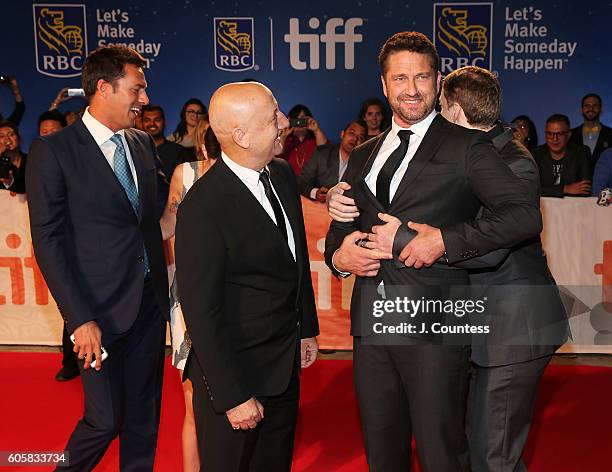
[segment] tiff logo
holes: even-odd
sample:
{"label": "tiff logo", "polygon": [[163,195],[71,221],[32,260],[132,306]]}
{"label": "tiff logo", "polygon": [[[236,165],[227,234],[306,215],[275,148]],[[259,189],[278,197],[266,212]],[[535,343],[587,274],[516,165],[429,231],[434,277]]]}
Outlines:
{"label": "tiff logo", "polygon": [[[344,69],[353,70],[355,66],[355,44],[362,42],[362,35],[355,32],[356,28],[363,25],[363,18],[350,18],[345,21],[341,18],[331,18],[327,20],[325,27],[325,33],[321,34],[315,33],[300,33],[299,18],[289,18],[289,33],[284,35],[284,41],[290,45],[290,62],[292,67],[297,70],[304,70],[308,68],[315,70],[320,69],[320,43],[325,43],[325,69],[332,70],[336,68],[336,44],[344,43]],[[303,42],[309,45],[309,62],[303,61],[300,56],[300,46]],[[313,17],[308,22],[309,27],[313,30],[319,29],[320,19]],[[344,26],[344,30],[341,34],[337,32],[337,28]]]}

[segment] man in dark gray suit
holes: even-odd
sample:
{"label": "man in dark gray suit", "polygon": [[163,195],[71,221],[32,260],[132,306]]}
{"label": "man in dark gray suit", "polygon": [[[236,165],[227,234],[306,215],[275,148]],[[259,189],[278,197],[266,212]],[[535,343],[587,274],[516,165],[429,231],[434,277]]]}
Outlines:
{"label": "man in dark gray suit", "polygon": [[298,185],[301,194],[313,200],[325,202],[328,189],[338,183],[347,168],[349,155],[355,147],[363,143],[366,137],[366,123],[360,119],[349,123],[340,134],[341,142],[337,144],[327,144],[319,146],[311,158],[307,162],[298,178]]}

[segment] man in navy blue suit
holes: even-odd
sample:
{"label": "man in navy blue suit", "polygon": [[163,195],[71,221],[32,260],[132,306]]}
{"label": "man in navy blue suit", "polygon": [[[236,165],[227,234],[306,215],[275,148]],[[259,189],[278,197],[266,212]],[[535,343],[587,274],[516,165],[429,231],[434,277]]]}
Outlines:
{"label": "man in navy blue suit", "polygon": [[[159,220],[159,207],[163,200],[165,180],[158,168],[154,142],[146,133],[133,129],[134,121],[148,101],[142,56],[130,48],[114,46],[98,49],[87,58],[83,67],[83,87],[90,103],[82,118],[69,127],[33,142],[26,176],[32,236],[36,258],[70,333],[74,334],[74,349],[78,354],[85,398],[84,413],[68,441],[69,464],[62,464],[69,470],[92,470],[101,459],[113,438],[120,436],[120,464],[122,470],[153,470],[160,411],[166,317],[168,312],[167,279]],[[107,350],[108,358],[102,363],[102,346]]]}

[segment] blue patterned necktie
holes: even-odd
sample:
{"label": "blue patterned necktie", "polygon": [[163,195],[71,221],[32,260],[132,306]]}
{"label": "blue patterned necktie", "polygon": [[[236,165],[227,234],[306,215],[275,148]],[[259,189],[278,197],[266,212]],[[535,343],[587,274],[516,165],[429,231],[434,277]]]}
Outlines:
{"label": "blue patterned necktie", "polygon": [[[115,134],[109,139],[117,146],[114,153],[113,170],[119,182],[123,188],[136,215],[138,216],[139,212],[139,200],[138,193],[131,170],[129,166],[123,141],[120,134]],[[146,250],[143,246],[144,256],[144,269],[145,273],[149,273],[149,262]]]}

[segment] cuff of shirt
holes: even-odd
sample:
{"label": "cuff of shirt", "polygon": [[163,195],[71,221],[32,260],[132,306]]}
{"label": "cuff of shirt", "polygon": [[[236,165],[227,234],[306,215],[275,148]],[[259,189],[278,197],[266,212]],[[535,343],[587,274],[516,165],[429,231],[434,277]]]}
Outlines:
{"label": "cuff of shirt", "polygon": [[310,192],[310,199],[315,200],[316,200],[316,195],[319,189],[319,188],[314,187]]}
{"label": "cuff of shirt", "polygon": [[332,264],[333,269],[337,272],[340,277],[345,278],[349,277],[352,274],[349,272],[345,272],[340,270],[335,266],[334,261],[334,256],[335,256],[339,249],[337,249],[332,256],[331,262]]}

